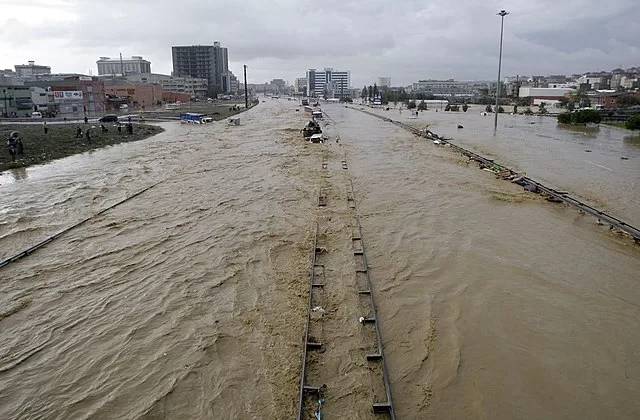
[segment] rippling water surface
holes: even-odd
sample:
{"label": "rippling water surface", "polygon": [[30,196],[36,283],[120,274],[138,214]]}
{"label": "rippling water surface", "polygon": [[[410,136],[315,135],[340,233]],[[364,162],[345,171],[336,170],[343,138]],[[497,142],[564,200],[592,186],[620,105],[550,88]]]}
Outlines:
{"label": "rippling water surface", "polygon": [[[574,210],[542,201],[469,165],[455,153],[416,138],[390,124],[337,105],[325,107],[332,118],[325,132],[340,136],[340,145],[306,145],[296,132],[304,120],[289,102],[268,101],[241,116],[242,126],[228,127],[223,122],[201,127],[167,124],[165,132],[148,140],[116,146],[0,177],[0,258],[6,258],[150,185],[158,184],[145,193],[93,219],[26,258],[0,270],[0,418],[82,419],[292,418],[296,408],[309,261],[323,153],[339,160],[346,152],[363,226],[398,418],[640,418],[640,320],[639,251],[627,238],[609,232]],[[638,196],[638,185],[615,181],[617,176],[637,177],[638,151],[632,140],[615,143],[617,134],[598,133],[595,139],[539,140],[546,145],[511,152],[505,137],[490,143],[482,117],[472,117],[462,131],[449,130],[445,116],[432,128],[522,167],[530,176],[602,201],[617,215],[638,218],[628,194]],[[535,118],[537,124],[511,123],[532,142],[556,129]],[[555,157],[542,166],[531,156],[549,152]],[[594,166],[579,159],[610,167],[599,177]],[[593,152],[575,157],[588,141]],[[588,176],[595,188],[583,189]],[[630,160],[618,159],[622,150]]]}

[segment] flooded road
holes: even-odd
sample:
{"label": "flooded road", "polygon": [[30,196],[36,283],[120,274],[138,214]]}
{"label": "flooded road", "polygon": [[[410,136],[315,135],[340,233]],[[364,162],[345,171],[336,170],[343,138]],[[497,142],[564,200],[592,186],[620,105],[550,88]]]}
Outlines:
{"label": "flooded road", "polygon": [[[640,414],[640,318],[639,251],[629,240],[597,227],[593,221],[566,207],[553,205],[467,165],[461,156],[423,141],[390,124],[336,105],[325,108],[333,118],[325,133],[340,137],[340,144],[310,145],[302,142],[297,131],[305,120],[289,101],[269,101],[241,115],[242,126],[230,127],[221,122],[208,126],[163,125],[165,132],[149,140],[123,144],[0,178],[0,255],[3,259],[157,182],[154,188],[74,230],[25,259],[0,270],[0,418],[83,419],[294,418],[297,401],[302,337],[313,230],[319,215],[316,205],[319,187],[328,185],[319,168],[324,155],[332,166],[346,155],[360,213],[398,418],[637,418]],[[345,377],[328,390],[327,412],[350,399],[356,359],[344,358],[339,366]],[[333,319],[332,329],[351,331],[354,320],[349,308],[333,308],[347,317]],[[347,354],[344,348],[328,348],[325,360]],[[350,413],[350,418],[375,418],[366,410]],[[346,279],[341,292],[358,292]],[[544,180],[533,170],[528,175]]]}
{"label": "flooded road", "polygon": [[[483,106],[473,104],[467,112],[435,112],[435,109],[421,112],[417,118],[410,118],[410,112],[405,109],[401,113],[397,110],[385,111],[381,109],[365,108],[369,111],[421,128],[429,125],[430,130],[448,138],[452,138],[454,143],[496,160],[500,163],[526,173],[530,176],[552,187],[582,198],[593,205],[635,226],[640,226],[640,134],[604,125],[589,127],[558,126],[556,117],[549,117],[500,114],[497,133],[494,133],[494,115],[481,116]],[[463,125],[464,129],[457,129],[458,124]]]}

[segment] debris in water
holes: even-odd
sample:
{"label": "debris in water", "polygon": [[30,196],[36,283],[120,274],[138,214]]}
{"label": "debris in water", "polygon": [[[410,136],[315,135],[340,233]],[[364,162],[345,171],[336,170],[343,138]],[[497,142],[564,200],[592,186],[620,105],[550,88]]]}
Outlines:
{"label": "debris in water", "polygon": [[359,319],[359,322],[362,323],[364,322],[365,318],[361,316]]}
{"label": "debris in water", "polygon": [[317,312],[324,313],[325,311],[321,306],[317,306],[313,308],[312,311]]}

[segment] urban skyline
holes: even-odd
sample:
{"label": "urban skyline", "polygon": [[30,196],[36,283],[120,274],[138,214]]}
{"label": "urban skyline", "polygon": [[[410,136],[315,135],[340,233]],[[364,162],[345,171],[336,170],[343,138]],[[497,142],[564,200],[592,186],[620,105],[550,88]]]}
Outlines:
{"label": "urban skyline", "polygon": [[[259,83],[279,77],[291,82],[308,68],[320,68],[326,62],[339,69],[351,69],[354,87],[373,82],[381,75],[391,77],[395,85],[402,86],[422,78],[468,80],[493,80],[497,69],[500,20],[494,15],[502,6],[463,0],[457,3],[409,1],[394,5],[382,0],[344,3],[329,0],[322,9],[290,0],[279,2],[277,11],[268,3],[247,1],[246,11],[223,7],[214,14],[207,12],[216,6],[186,1],[180,9],[170,8],[167,0],[153,1],[154,19],[149,19],[150,2],[143,0],[127,4],[126,19],[117,18],[103,2],[82,3],[75,1],[23,1],[3,4],[2,22],[13,30],[5,32],[0,51],[0,69],[32,59],[51,66],[56,71],[96,74],[95,59],[104,55],[141,55],[153,63],[153,72],[169,74],[171,70],[171,45],[210,44],[219,39],[230,51],[229,71],[242,75],[242,66],[247,64],[249,83]],[[631,67],[640,63],[640,51],[637,47],[634,17],[638,15],[640,5],[631,0],[610,1],[606,8],[589,7],[588,2],[574,0],[560,3],[519,1],[508,4],[510,14],[505,20],[503,74],[568,74]],[[95,31],[95,15],[99,12],[102,21],[108,21],[111,29],[103,33]],[[312,12],[318,25],[300,25]],[[281,19],[263,19],[276,12]],[[321,40],[310,45],[309,39]]]}

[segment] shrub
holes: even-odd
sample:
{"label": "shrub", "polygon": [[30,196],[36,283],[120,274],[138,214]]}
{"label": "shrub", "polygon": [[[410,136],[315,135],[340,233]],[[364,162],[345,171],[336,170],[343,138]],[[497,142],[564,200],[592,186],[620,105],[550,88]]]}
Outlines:
{"label": "shrub", "polygon": [[444,109],[444,111],[451,111],[451,105],[449,104],[448,103]]}
{"label": "shrub", "polygon": [[467,104],[465,104],[467,103],[463,104],[462,108],[463,112],[467,112],[468,108],[469,108]]}
{"label": "shrub", "polygon": [[594,123],[598,124],[601,120],[600,114],[596,110],[589,109],[585,110],[581,110],[572,112],[567,112],[559,114],[557,118],[559,123],[564,124],[581,124]]}
{"label": "shrub", "polygon": [[493,112],[493,110],[491,106],[492,105],[487,105],[485,109],[485,111],[489,113]]}
{"label": "shrub", "polygon": [[504,108],[501,106],[499,106],[497,110],[498,113],[504,113]]}
{"label": "shrub", "polygon": [[571,112],[566,112],[559,114],[557,117],[558,123],[563,124],[570,124],[572,121],[572,117]]}
{"label": "shrub", "polygon": [[412,109],[416,108],[416,105],[414,101],[409,101],[407,104],[407,109]]}
{"label": "shrub", "polygon": [[525,111],[522,113],[525,115],[533,115],[533,112],[531,108],[529,107],[527,107]]}
{"label": "shrub", "polygon": [[626,121],[625,126],[627,129],[632,130],[640,130],[640,114],[634,114]]}

